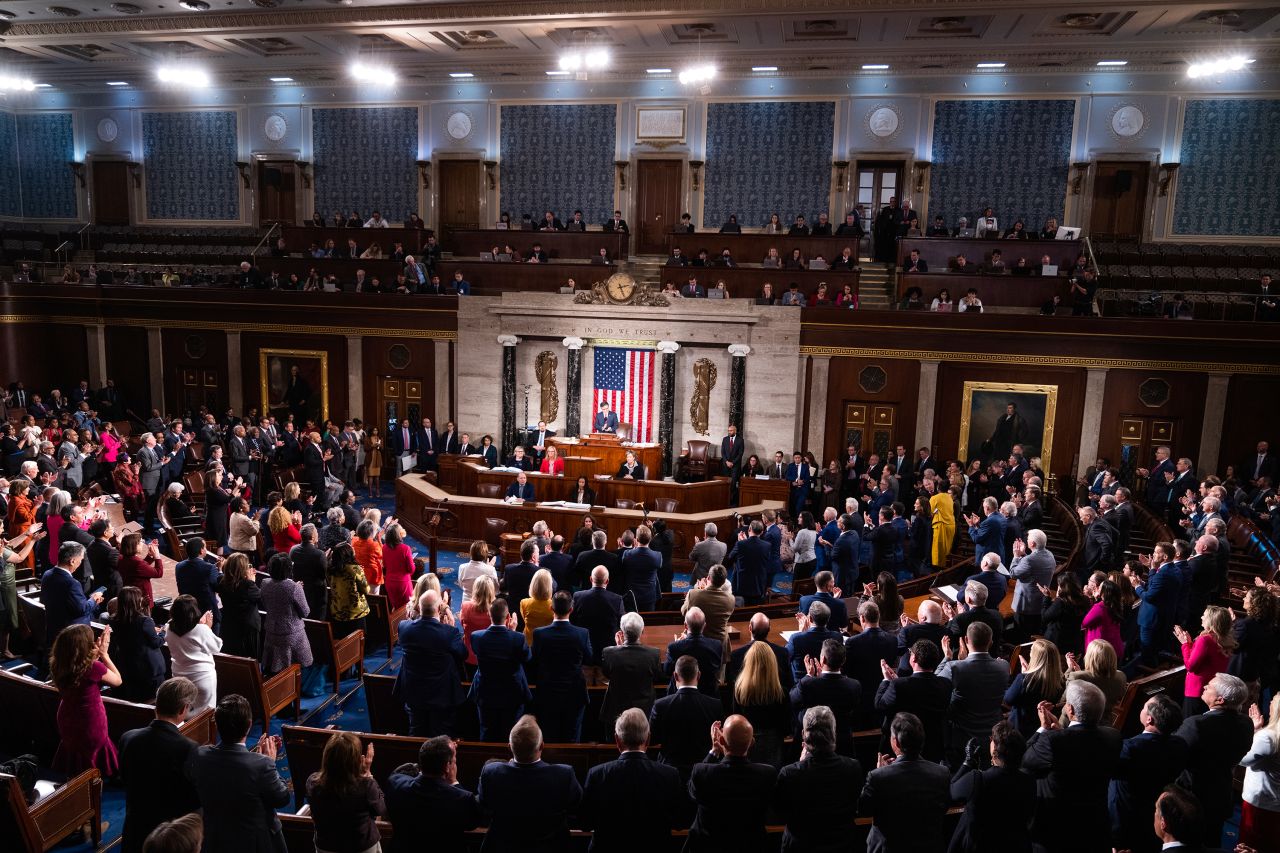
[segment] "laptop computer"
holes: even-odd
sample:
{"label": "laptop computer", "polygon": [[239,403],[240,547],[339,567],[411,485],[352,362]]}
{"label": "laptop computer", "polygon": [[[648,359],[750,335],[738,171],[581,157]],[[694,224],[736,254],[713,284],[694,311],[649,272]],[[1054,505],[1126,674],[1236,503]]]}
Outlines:
{"label": "laptop computer", "polygon": [[1057,276],[1059,269],[1058,265],[1054,264],[1046,264],[1041,266],[1041,276]]}
{"label": "laptop computer", "polygon": [[818,259],[816,260],[811,260],[809,264],[809,270],[825,270],[829,269],[828,263],[822,259]]}
{"label": "laptop computer", "polygon": [[1071,227],[1061,226],[1056,231],[1055,240],[1075,240],[1079,238],[1080,232],[1080,227]]}
{"label": "laptop computer", "polygon": [[493,261],[495,256],[492,252],[481,252],[480,255],[480,261]]}
{"label": "laptop computer", "polygon": [[508,230],[508,222],[499,222],[495,223],[494,230]]}
{"label": "laptop computer", "polygon": [[957,229],[955,233],[955,238],[970,238],[974,237],[974,230],[970,228],[966,228],[962,229]]}
{"label": "laptop computer", "polygon": [[726,295],[725,291],[713,288],[707,291],[706,298],[711,299],[724,299]]}
{"label": "laptop computer", "polygon": [[512,258],[511,254],[507,253],[501,253],[496,256],[496,260],[500,262],[510,262]]}

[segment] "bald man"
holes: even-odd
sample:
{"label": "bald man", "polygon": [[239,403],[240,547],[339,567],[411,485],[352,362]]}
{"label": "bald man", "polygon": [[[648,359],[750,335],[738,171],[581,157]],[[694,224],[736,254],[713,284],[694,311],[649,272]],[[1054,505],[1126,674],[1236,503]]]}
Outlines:
{"label": "bald man", "polygon": [[417,737],[432,737],[444,734],[454,736],[455,710],[467,697],[461,686],[467,653],[461,632],[453,623],[452,614],[444,609],[448,624],[439,620],[441,598],[435,590],[427,590],[419,600],[419,618],[399,623],[398,643],[404,652],[403,664],[397,676],[396,693],[403,700],[410,722],[410,735]]}
{"label": "bald man", "polygon": [[742,715],[732,715],[722,724],[718,721],[711,726],[711,751],[703,762],[693,767],[688,789],[698,808],[688,839],[686,851],[760,850],[765,848],[765,824],[772,800],[777,774],[776,769],[770,765],[751,762],[747,756],[754,740],[752,724]]}
{"label": "bald man", "polygon": [[[576,592],[573,597],[573,605],[570,621],[575,625],[587,629],[590,637],[594,665],[600,665],[604,650],[615,645],[615,639],[624,610],[623,599],[620,595],[607,589],[610,578],[609,570],[603,565],[595,565],[590,574],[591,588]],[[597,535],[603,538],[603,531],[597,531]]]}
{"label": "bald man", "polygon": [[913,622],[904,613],[900,619],[901,628],[898,634],[898,675],[909,676],[911,672],[908,651],[917,640],[926,639],[935,643],[941,656],[941,639],[946,632],[945,615],[940,604],[931,598],[921,603],[917,613],[917,621]]}
{"label": "bald man", "polygon": [[706,616],[699,607],[691,607],[685,613],[685,630],[683,634],[677,634],[668,646],[665,670],[670,679],[668,692],[676,690],[675,665],[680,656],[688,655],[697,660],[700,672],[699,691],[710,696],[718,696],[719,676],[723,660],[723,643],[705,636]]}
{"label": "bald man", "polygon": [[763,613],[755,613],[749,623],[751,640],[731,653],[729,657],[724,680],[731,688],[742,669],[747,652],[754,643],[761,642],[769,646],[777,660],[780,682],[785,692],[789,693],[795,682],[789,655],[785,646],[768,641],[770,630],[770,620]]}

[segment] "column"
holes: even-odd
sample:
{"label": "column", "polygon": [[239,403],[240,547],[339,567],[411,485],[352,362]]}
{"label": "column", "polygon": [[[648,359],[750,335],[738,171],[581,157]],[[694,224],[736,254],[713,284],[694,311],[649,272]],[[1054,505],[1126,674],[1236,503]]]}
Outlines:
{"label": "column", "polygon": [[88,379],[91,389],[97,389],[105,386],[106,379],[108,375],[105,342],[105,326],[100,323],[85,325],[88,360]]}
{"label": "column", "polygon": [[1220,448],[1222,437],[1230,373],[1209,373],[1202,427],[1200,448],[1195,460],[1199,477],[1218,472]]}
{"label": "column", "polygon": [[581,418],[581,397],[582,351],[586,341],[579,337],[565,337],[561,343],[568,349],[567,364],[565,421],[564,436],[576,436],[580,434]]}
{"label": "column", "polygon": [[675,385],[676,381],[676,353],[680,348],[680,344],[674,341],[664,340],[658,342],[657,348],[661,355],[661,376],[658,439],[662,447],[662,475],[667,478],[673,474]]}
{"label": "column", "polygon": [[919,447],[928,447],[933,452],[932,441],[936,410],[937,382],[939,360],[929,359],[921,359],[918,389],[918,402],[914,441],[916,448],[908,448],[915,457],[914,450]]}
{"label": "column", "polygon": [[1074,476],[1082,476],[1097,458],[1102,426],[1101,416],[1105,394],[1105,387],[1108,368],[1088,368],[1077,468]]}
{"label": "column", "polygon": [[[348,385],[348,417],[352,419],[363,419],[363,381],[364,377],[363,358],[363,338],[355,335],[349,335],[346,339],[347,343]],[[384,424],[381,429],[386,429]]]}
{"label": "column", "polygon": [[244,414],[243,377],[241,351],[241,331],[226,331],[228,377],[227,381],[228,407],[237,413]]}
{"label": "column", "polygon": [[150,364],[150,393],[152,407],[159,410],[163,415],[166,411],[165,398],[164,367],[162,333],[161,327],[147,327],[148,360]]}
{"label": "column", "polygon": [[513,335],[499,335],[496,340],[503,346],[502,379],[501,446],[501,452],[504,457],[511,453],[516,441],[516,348],[521,339]]}
{"label": "column", "polygon": [[434,341],[434,406],[433,423],[442,429],[444,424],[450,420],[456,420],[455,414],[450,411],[450,388],[451,376],[449,356],[449,341],[438,339]]}
{"label": "column", "polygon": [[812,451],[819,460],[827,458],[825,450],[825,435],[827,408],[828,378],[831,356],[810,356],[810,362],[812,366],[808,405],[808,435],[803,447]]}
{"label": "column", "polygon": [[731,377],[729,411],[729,423],[735,425],[739,435],[747,440],[744,426],[745,404],[746,370],[746,357],[751,351],[750,346],[743,344],[732,344],[727,349],[732,358],[731,365]]}

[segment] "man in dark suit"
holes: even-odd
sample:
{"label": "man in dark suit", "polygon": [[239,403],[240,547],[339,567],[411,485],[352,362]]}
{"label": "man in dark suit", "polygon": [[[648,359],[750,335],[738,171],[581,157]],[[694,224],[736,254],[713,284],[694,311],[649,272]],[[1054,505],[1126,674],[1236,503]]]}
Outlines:
{"label": "man in dark suit", "polygon": [[680,770],[682,778],[688,778],[693,767],[707,752],[710,746],[710,725],[723,718],[723,710],[720,700],[714,696],[704,694],[698,690],[699,672],[697,660],[687,654],[676,661],[675,668],[676,690],[655,701],[649,715],[652,739],[661,744],[660,760]]}
{"label": "man in dark suit", "polygon": [[843,668],[844,674],[856,680],[861,685],[859,709],[855,722],[855,730],[881,726],[883,721],[875,709],[875,696],[880,683],[883,679],[881,664],[895,666],[898,657],[897,638],[880,627],[880,613],[878,605],[869,599],[859,605],[857,612],[861,631],[845,640],[845,662]]}
{"label": "man in dark suit", "polygon": [[806,711],[817,706],[825,706],[835,715],[837,736],[837,750],[843,755],[853,757],[853,733],[858,712],[861,707],[861,686],[859,682],[842,674],[846,658],[844,644],[836,638],[823,641],[820,660],[807,656],[805,660],[806,675],[790,691],[790,701],[795,718],[795,730],[798,737],[802,731],[802,722]]}
{"label": "man in dark suit", "polygon": [[279,738],[275,736],[262,737],[253,751],[246,749],[245,741],[252,724],[252,710],[244,696],[230,694],[218,703],[214,716],[221,743],[216,746],[200,746],[190,757],[185,768],[186,777],[193,783],[203,812],[204,829],[203,852],[208,853],[279,853],[285,846],[276,810],[291,802],[291,792],[276,770],[276,761]]}
{"label": "man in dark suit", "polygon": [[768,568],[770,561],[769,546],[760,538],[765,528],[759,520],[752,521],[746,534],[739,534],[739,538],[725,558],[725,565],[733,570],[730,579],[735,594],[742,597],[747,605],[762,603],[769,584]]}
{"label": "man in dark suit", "polygon": [[540,557],[540,565],[552,574],[555,589],[560,589],[572,593],[578,584],[578,577],[573,574],[574,559],[569,552],[569,544],[562,535],[556,535],[551,538],[549,549]]}
{"label": "man in dark suit", "polygon": [[[968,626],[965,639],[957,651],[948,639],[944,639],[944,648],[950,658],[936,670],[939,677],[951,682],[953,687],[948,715],[950,765],[957,766],[963,757],[964,746],[971,738],[986,739],[994,726],[1004,717],[1003,698],[1009,683],[1009,663],[991,654],[993,634],[988,624],[975,621]],[[968,648],[968,655],[963,655],[966,643]]]}
{"label": "man in dark suit", "polygon": [[1240,760],[1250,749],[1252,742],[1252,722],[1241,710],[1248,697],[1248,688],[1242,680],[1226,673],[1218,673],[1204,688],[1201,698],[1209,708],[1207,712],[1187,718],[1175,734],[1188,745],[1186,767],[1178,782],[1199,798],[1204,814],[1203,842],[1207,847],[1220,844],[1224,825],[1239,801],[1233,786],[1233,774]]}
{"label": "man in dark suit", "polygon": [[[951,797],[966,804],[948,849],[954,853],[980,853],[987,850],[1031,850],[1030,825],[1035,806],[1035,781],[1020,769],[1027,742],[1017,729],[1005,720],[993,726],[989,739],[973,739],[964,749],[964,759],[951,782]],[[990,756],[991,767],[980,769],[985,756]]]}
{"label": "man in dark suit", "polygon": [[627,613],[621,619],[621,627],[604,652],[600,665],[608,681],[608,688],[601,707],[600,720],[607,730],[626,709],[638,709],[644,713],[646,720],[655,700],[654,686],[664,675],[659,650],[640,643],[645,624],[638,613]]}
{"label": "man in dark suit", "polygon": [[1280,473],[1280,459],[1269,450],[1269,443],[1265,441],[1258,441],[1256,451],[1245,459],[1236,470],[1240,472],[1249,484],[1256,487],[1260,479],[1266,477],[1271,483],[1275,481],[1277,473]]}
{"label": "man in dark suit", "polygon": [[574,575],[578,577],[593,577],[596,567],[603,567],[607,573],[606,583],[610,585],[611,591],[620,594],[625,591],[621,574],[621,558],[617,553],[607,550],[608,536],[607,531],[596,529],[591,536],[591,549],[579,554],[574,565]]}
{"label": "man in dark suit", "polygon": [[539,421],[537,425],[537,429],[530,433],[535,458],[540,461],[546,453],[546,443],[547,439],[556,435],[556,431],[548,429],[545,421]]}
{"label": "man in dark suit", "polygon": [[454,713],[465,697],[461,685],[467,653],[461,632],[454,625],[441,622],[437,617],[441,600],[438,592],[429,589],[420,599],[419,618],[400,622],[398,643],[405,655],[395,683],[395,695],[403,701],[410,723],[410,735],[417,737],[431,737],[442,734],[454,734]]}
{"label": "man in dark suit", "polygon": [[[1123,563],[1125,553],[1129,550],[1131,534],[1134,522],[1134,510],[1131,498],[1133,493],[1127,488],[1122,486],[1117,488],[1114,496],[1114,507],[1111,511],[1104,514],[1104,518],[1117,530],[1117,539],[1115,545],[1115,562],[1117,566]],[[1108,502],[1100,501],[1103,505]]]}
{"label": "man in dark suit", "polygon": [[797,630],[787,642],[786,646],[794,679],[798,682],[806,675],[805,660],[806,656],[819,660],[824,642],[829,639],[844,641],[839,633],[829,629],[830,609],[821,602],[814,602],[807,613],[799,613],[797,617]]}
{"label": "man in dark suit", "polygon": [[186,459],[186,447],[193,437],[183,433],[182,428],[183,424],[181,420],[175,420],[164,434],[163,443],[165,454],[170,460],[165,467],[164,476],[165,483],[181,480],[182,472]]}
{"label": "man in dark suit", "polygon": [[115,536],[115,530],[106,518],[98,518],[89,525],[88,534],[93,540],[86,550],[86,556],[91,572],[90,588],[105,588],[104,600],[110,600],[118,594],[123,584],[117,567],[120,556],[119,552],[110,542]]}
{"label": "man in dark suit", "polygon": [[1076,569],[1076,573],[1084,583],[1094,571],[1110,571],[1117,555],[1115,547],[1118,532],[1091,507],[1080,507],[1077,511],[1078,516],[1084,527],[1081,558]]}
{"label": "man in dark suit", "polygon": [[312,432],[307,436],[307,440],[303,446],[303,463],[308,484],[312,492],[316,497],[314,508],[317,512],[326,510],[331,504],[328,485],[329,463],[334,457],[332,450],[323,445],[318,433]]}
{"label": "man in dark suit", "polygon": [[85,547],[75,542],[66,542],[60,546],[58,553],[58,564],[44,573],[41,579],[40,601],[45,611],[45,648],[51,649],[55,638],[66,627],[76,624],[89,624],[103,598],[101,592],[86,596],[83,585],[74,576],[79,569],[85,557]]}
{"label": "man in dark suit", "polygon": [[976,581],[967,581],[963,588],[963,597],[957,602],[954,614],[946,624],[946,632],[952,644],[957,646],[962,637],[966,636],[969,627],[976,622],[985,623],[992,630],[993,644],[997,647],[1002,642],[1003,618],[999,611],[987,606],[988,586]]}
{"label": "man in dark suit", "polygon": [[535,673],[537,717],[544,733],[555,743],[577,743],[580,739],[583,714],[588,701],[583,665],[592,661],[592,650],[588,630],[571,624],[572,595],[564,590],[555,593],[552,600],[553,623],[533,631],[533,665]]}
{"label": "man in dark suit", "polygon": [[671,678],[667,692],[676,690],[675,670],[677,661],[684,656],[692,656],[698,663],[701,676],[698,687],[705,695],[718,696],[719,674],[723,659],[723,645],[721,641],[704,636],[705,616],[699,607],[690,607],[684,615],[685,631],[674,639],[668,646],[664,672]]}
{"label": "man in dark suit", "polygon": [[799,761],[782,768],[778,776],[774,805],[779,816],[787,824],[781,848],[788,851],[814,851],[818,853],[841,853],[848,850],[854,830],[859,795],[865,780],[865,773],[856,759],[837,754],[837,719],[828,707],[810,707],[804,712],[801,724],[802,755]]}
{"label": "man in dark suit", "polygon": [[1159,652],[1169,644],[1169,638],[1175,619],[1182,588],[1182,577],[1173,562],[1174,553],[1171,542],[1156,543],[1149,561],[1150,569],[1145,585],[1126,568],[1126,573],[1135,587],[1135,593],[1141,603],[1138,614],[1140,654],[1137,660],[1147,667],[1154,667],[1158,661]]}
{"label": "man in dark suit", "polygon": [[[572,624],[587,629],[593,652],[591,664],[600,665],[604,650],[614,645],[624,608],[622,596],[607,590],[610,573],[601,563],[597,562],[590,571],[591,587],[573,594]],[[589,551],[580,556],[575,569],[585,565],[581,558],[597,552]],[[599,535],[602,545],[605,538],[604,531],[596,531],[592,539]],[[599,552],[614,557],[606,551]]]}
{"label": "man in dark suit", "polygon": [[880,754],[876,770],[869,772],[859,800],[858,814],[874,819],[867,841],[867,853],[887,853],[899,851],[928,851],[944,849],[943,823],[950,800],[950,774],[944,766],[935,763],[924,755],[927,740],[926,727],[913,713],[901,712],[890,717],[887,727],[890,753]]}
{"label": "man in dark suit", "polygon": [[735,484],[740,475],[743,455],[743,441],[737,435],[737,426],[731,423],[727,426],[727,435],[721,440],[720,451],[720,474],[730,477]]}
{"label": "man in dark suit", "polygon": [[[533,575],[538,569],[538,549],[535,541],[530,537],[522,543],[520,554],[521,562],[505,568],[500,585],[500,591],[508,601],[509,605],[514,604],[518,607],[518,603],[529,596],[529,588]],[[511,612],[516,612],[514,606]]]}
{"label": "man in dark suit", "polygon": [[965,517],[969,525],[968,533],[974,544],[974,562],[980,564],[984,553],[993,552],[1000,556],[1002,564],[1007,562],[1003,553],[1005,536],[1006,519],[999,511],[999,501],[993,497],[988,497],[983,500],[983,509],[985,516],[980,521],[975,513]]}
{"label": "man in dark suit", "polygon": [[759,850],[764,848],[766,819],[772,802],[777,770],[770,765],[751,762],[747,755],[755,738],[751,723],[744,716],[732,715],[721,725],[718,721],[711,726],[711,750],[702,762],[693,767],[689,783],[689,792],[697,808],[685,850],[689,853],[701,851]]}
{"label": "man in dark suit", "polygon": [[908,258],[903,260],[902,269],[904,273],[928,273],[928,265],[927,261],[920,257],[919,249],[912,249]]}
{"label": "man in dark suit", "polygon": [[812,469],[805,460],[803,455],[798,451],[793,454],[793,462],[787,466],[785,475],[789,485],[789,507],[793,517],[798,517],[800,512],[808,505],[809,494],[813,484],[813,480],[817,472]]}
{"label": "man in dark suit", "polygon": [[835,576],[836,585],[843,590],[853,591],[859,579],[859,555],[861,543],[860,528],[852,514],[844,513],[837,518],[837,527],[840,532],[832,546],[831,557],[831,569]]}
{"label": "man in dark suit", "polygon": [[438,469],[438,454],[441,448],[439,435],[433,426],[430,418],[424,417],[421,421],[421,425],[417,432],[418,458],[418,470],[425,471],[433,471]]}
{"label": "man in dark suit", "polygon": [[617,414],[610,410],[610,406],[606,401],[599,404],[599,410],[593,421],[593,431],[603,433],[616,433],[619,421]]}
{"label": "man in dark suit", "polygon": [[883,680],[876,691],[875,709],[884,716],[880,749],[884,753],[891,744],[891,726],[896,714],[907,712],[923,726],[924,739],[920,752],[927,761],[941,761],[944,756],[944,741],[946,718],[952,690],[951,682],[936,675],[935,671],[942,657],[939,647],[929,640],[918,640],[910,647],[909,658],[912,674],[908,677],[900,677],[886,662],[881,665]]}
{"label": "man in dark suit", "polygon": [[193,537],[185,542],[186,559],[175,566],[175,578],[179,594],[194,596],[202,614],[210,611],[214,613],[212,629],[216,635],[220,632],[221,616],[221,609],[218,605],[217,588],[222,576],[219,570],[216,557],[209,554],[203,538]]}
{"label": "man in dark suit", "polygon": [[147,727],[128,731],[120,739],[120,778],[125,787],[125,817],[122,846],[123,853],[141,853],[146,836],[161,823],[198,810],[201,806],[194,785],[186,778],[184,769],[198,745],[178,731],[199,695],[195,686],[189,679],[178,677],[164,682],[156,693],[155,718]]}
{"label": "man in dark suit", "polygon": [[431,848],[442,853],[462,853],[466,848],[465,833],[479,825],[482,819],[482,814],[475,794],[460,786],[457,779],[456,747],[453,740],[445,735],[425,740],[419,750],[417,764],[406,763],[394,770],[383,787],[388,816],[395,832],[388,853],[413,853],[421,846],[420,828],[430,826]]}
{"label": "man in dark suit", "polygon": [[569,847],[568,816],[577,809],[583,791],[571,766],[542,762],[543,735],[534,717],[525,714],[513,727],[509,740],[513,760],[507,762],[490,761],[482,770],[477,791],[480,806],[491,817],[482,850],[503,853],[518,851],[530,853],[561,853]]}
{"label": "man in dark suit", "polygon": [[[387,445],[392,457],[397,460],[406,455],[418,453],[418,432],[411,427],[408,418],[401,418],[397,427],[388,431]],[[396,467],[396,473],[400,474],[400,468]]]}
{"label": "man in dark suit", "polygon": [[508,487],[505,494],[506,498],[515,498],[525,501],[531,502],[535,500],[535,493],[533,484],[528,482],[528,476],[524,471],[520,471],[517,475],[516,480],[511,483]]}
{"label": "man in dark suit", "polygon": [[802,596],[799,603],[798,612],[807,613],[811,604],[817,600],[823,603],[830,609],[830,617],[828,623],[828,628],[836,631],[843,631],[849,624],[847,605],[844,600],[835,596],[836,590],[833,573],[823,570],[814,575],[816,590],[813,594]]}
{"label": "man in dark suit", "polygon": [[1151,814],[1160,793],[1168,785],[1174,782],[1185,767],[1187,744],[1174,734],[1182,721],[1182,713],[1177,703],[1166,694],[1157,694],[1146,701],[1138,716],[1144,730],[1123,742],[1117,766],[1109,785],[1108,808],[1111,822],[1112,844],[1118,849],[1125,849],[1140,853],[1153,853],[1159,849],[1159,843],[1151,831]]}
{"label": "man in dark suit", "polygon": [[754,643],[764,643],[770,648],[776,659],[780,682],[785,693],[789,693],[795,683],[795,677],[791,667],[789,654],[785,646],[769,642],[770,619],[764,613],[755,613],[749,621],[750,641],[730,653],[725,674],[725,682],[731,689],[744,665],[746,655]]}
{"label": "man in dark suit", "polygon": [[1050,853],[1077,851],[1107,850],[1111,847],[1107,806],[1108,783],[1118,763],[1122,743],[1119,731],[1100,725],[1105,709],[1105,697],[1099,688],[1088,682],[1076,680],[1068,683],[1064,696],[1064,712],[1070,723],[1066,728],[1060,726],[1055,708],[1047,701],[1039,704],[1041,728],[1028,739],[1028,750],[1022,768],[1037,779],[1038,804],[1032,826],[1032,839]]}
{"label": "man in dark suit", "polygon": [[539,230],[544,231],[562,231],[566,230],[564,225],[552,211],[546,211],[542,220],[539,224]]}
{"label": "man in dark suit", "polygon": [[489,608],[491,626],[472,633],[470,643],[478,663],[469,695],[478,710],[480,741],[504,742],[526,705],[532,701],[524,667],[532,657],[523,633],[516,630],[516,618],[510,612],[505,599],[496,598]]}
{"label": "man in dark suit", "polygon": [[589,851],[597,853],[644,853],[667,849],[671,842],[671,830],[687,825],[688,797],[677,769],[650,759],[647,754],[650,728],[646,712],[638,708],[629,708],[621,713],[611,727],[620,756],[617,760],[592,767],[587,776],[579,815],[584,829],[594,830]]}
{"label": "man in dark suit", "polygon": [[621,212],[615,210],[612,218],[606,221],[603,226],[604,232],[614,232],[629,233],[629,226],[623,218]]}

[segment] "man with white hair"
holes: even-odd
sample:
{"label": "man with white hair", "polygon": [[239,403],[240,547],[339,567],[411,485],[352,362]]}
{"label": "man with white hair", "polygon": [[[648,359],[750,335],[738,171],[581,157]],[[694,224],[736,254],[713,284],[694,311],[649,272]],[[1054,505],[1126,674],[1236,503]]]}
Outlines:
{"label": "man with white hair", "polygon": [[689,553],[689,559],[694,563],[691,581],[695,583],[706,576],[712,565],[723,563],[727,548],[726,544],[718,540],[718,529],[716,524],[708,521],[704,526],[704,537],[695,537],[695,545]]}
{"label": "man with white hair", "polygon": [[1013,544],[1013,560],[1009,568],[1010,576],[1016,579],[1012,605],[1015,625],[1019,640],[1026,641],[1033,635],[1041,633],[1043,611],[1046,603],[1040,587],[1049,587],[1057,562],[1047,547],[1047,536],[1042,530],[1032,529],[1027,532],[1026,541],[1016,540]]}
{"label": "man with white hair", "polygon": [[612,725],[615,743],[620,754],[618,759],[592,767],[588,772],[579,813],[583,828],[594,830],[589,851],[656,851],[670,847],[671,831],[684,825],[687,797],[677,768],[650,759],[647,752],[650,736],[647,712],[634,707],[623,711]]}
{"label": "man with white hair", "polygon": [[999,605],[1007,593],[1008,579],[1006,575],[1001,573],[1002,563],[1000,555],[993,552],[987,552],[978,562],[980,571],[966,579],[966,582],[975,581],[984,584],[988,590],[986,606],[998,610]]}
{"label": "man with white hair", "polygon": [[1233,774],[1240,760],[1249,752],[1252,742],[1253,726],[1249,718],[1241,710],[1248,697],[1248,686],[1238,677],[1225,673],[1218,673],[1205,686],[1200,697],[1210,710],[1186,719],[1176,733],[1188,746],[1186,768],[1178,782],[1198,797],[1204,810],[1204,845],[1214,848],[1220,844],[1223,827],[1239,800],[1233,786]]}
{"label": "man with white hair", "polygon": [[1109,782],[1118,764],[1122,741],[1119,731],[1101,725],[1106,703],[1105,696],[1097,686],[1081,680],[1069,681],[1064,694],[1064,712],[1070,723],[1064,728],[1060,725],[1052,702],[1041,702],[1038,708],[1041,726],[1029,739],[1022,769],[1037,779],[1037,807],[1032,825],[1032,839],[1050,853],[1074,851],[1103,851],[1111,848],[1107,798]]}
{"label": "man with white hair", "polygon": [[[591,587],[573,594],[573,608],[570,618],[572,624],[587,629],[591,643],[594,665],[601,665],[604,650],[613,646],[624,608],[623,597],[607,589],[610,579],[610,571],[603,565],[595,565],[590,572]],[[593,535],[593,540],[598,539],[600,546],[604,544],[605,533],[597,530]]]}
{"label": "man with white hair", "polygon": [[1218,567],[1216,555],[1218,542],[1216,538],[1206,533],[1194,541],[1194,555],[1188,561],[1190,582],[1187,597],[1187,617],[1183,624],[1190,625],[1199,625],[1204,612],[1219,589]]}
{"label": "man with white hair", "polygon": [[507,762],[491,761],[483,767],[477,789],[477,795],[481,808],[491,816],[485,840],[485,849],[542,851],[569,849],[568,815],[577,809],[582,796],[582,789],[571,766],[542,762],[543,735],[534,716],[524,715],[512,728],[508,740],[513,759]]}
{"label": "man with white hair", "polygon": [[20,477],[27,480],[34,485],[38,482],[39,476],[39,468],[37,463],[33,460],[23,461],[20,467]]}
{"label": "man with white hair", "polygon": [[1004,540],[1006,524],[1006,519],[999,511],[999,502],[993,497],[986,497],[982,504],[984,516],[981,520],[977,515],[972,513],[966,516],[969,535],[974,544],[975,560],[980,562],[986,553],[993,552],[1003,559]]}
{"label": "man with white hair", "polygon": [[783,850],[846,850],[854,829],[859,795],[865,780],[865,774],[858,760],[836,754],[837,732],[836,716],[828,706],[818,705],[804,711],[801,727],[802,752],[799,761],[782,768],[778,776],[774,804],[786,825],[782,845]]}
{"label": "man with white hair", "polygon": [[707,617],[699,607],[691,607],[685,613],[685,630],[683,634],[677,634],[667,648],[665,671],[670,679],[668,693],[676,689],[675,666],[680,656],[691,655],[698,663],[700,675],[698,691],[711,696],[718,696],[718,685],[723,657],[723,647],[721,642],[703,635]]}
{"label": "man with white hair", "polygon": [[1109,571],[1116,557],[1115,544],[1118,537],[1118,532],[1091,507],[1081,507],[1076,511],[1083,528],[1083,539],[1080,558],[1076,568],[1076,573],[1083,585],[1094,571]]}
{"label": "man with white hair", "polygon": [[641,709],[646,718],[655,701],[654,685],[664,677],[659,650],[641,643],[641,638],[645,627],[643,619],[637,612],[623,614],[613,644],[605,649],[601,659],[601,668],[609,683],[600,714],[601,723],[607,728],[627,709]]}
{"label": "man with white hair", "polygon": [[429,588],[420,598],[418,619],[400,621],[398,643],[404,652],[403,662],[396,681],[397,695],[402,698],[410,724],[410,735],[417,737],[431,737],[443,734],[455,735],[455,710],[466,698],[461,686],[465,663],[468,653],[460,631],[453,623],[451,613],[443,623],[439,617],[441,600],[439,593]]}
{"label": "man with white hair", "polygon": [[[992,647],[998,649],[1002,641],[1003,627],[1003,618],[999,612],[988,605],[988,587],[984,584],[972,580],[965,583],[963,590],[964,594],[954,607],[954,615],[947,613],[950,617],[946,627],[952,643],[958,645],[960,639],[965,636],[969,625],[978,621],[985,622],[993,631]],[[952,610],[950,605],[944,605],[944,612]]]}

